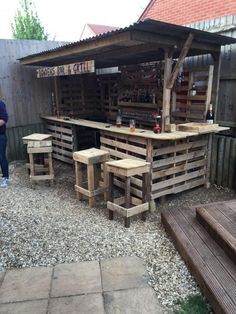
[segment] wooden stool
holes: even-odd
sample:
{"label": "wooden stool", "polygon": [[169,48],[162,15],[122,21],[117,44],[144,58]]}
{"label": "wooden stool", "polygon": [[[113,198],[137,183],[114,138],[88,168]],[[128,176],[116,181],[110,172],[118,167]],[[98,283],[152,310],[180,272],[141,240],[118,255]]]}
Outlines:
{"label": "wooden stool", "polygon": [[[33,185],[36,181],[46,180],[50,180],[51,185],[52,184],[54,177],[52,162],[52,141],[29,141],[27,147],[27,153],[29,154],[29,158],[30,180]],[[44,154],[43,163],[41,164],[35,164],[34,156],[38,154]]]}
{"label": "wooden stool", "polygon": [[[149,209],[150,193],[148,186],[148,182],[150,170],[150,163],[143,161],[136,160],[130,159],[124,159],[122,160],[112,161],[106,163],[107,168],[107,172],[109,175],[109,200],[107,203],[107,207],[109,210],[109,219],[112,220],[113,218],[114,211],[117,212],[125,217],[124,220],[125,227],[130,227],[130,217],[137,214],[142,213],[142,220],[146,221],[146,213]],[[137,202],[132,201],[130,184],[131,182],[131,176],[136,175],[143,175],[143,182],[142,199],[141,204],[137,205]],[[117,175],[125,177],[125,197],[114,199],[113,192],[114,188],[113,185],[114,175]],[[124,203],[124,207],[120,206]],[[135,204],[137,206],[131,206]]]}
{"label": "wooden stool", "polygon": [[[95,196],[104,193],[104,198],[107,202],[108,186],[108,182],[106,172],[106,167],[105,163],[109,160],[109,153],[105,151],[95,148],[84,150],[73,153],[73,158],[75,162],[76,181],[75,188],[77,195],[78,199],[81,200],[83,195],[87,196],[89,200],[89,206],[94,208],[95,204]],[[82,176],[82,164],[87,165],[87,176],[88,182],[87,189],[83,187]],[[99,188],[99,181],[101,177],[101,164],[103,164],[104,176],[103,186]],[[99,169],[96,167],[99,166]]]}

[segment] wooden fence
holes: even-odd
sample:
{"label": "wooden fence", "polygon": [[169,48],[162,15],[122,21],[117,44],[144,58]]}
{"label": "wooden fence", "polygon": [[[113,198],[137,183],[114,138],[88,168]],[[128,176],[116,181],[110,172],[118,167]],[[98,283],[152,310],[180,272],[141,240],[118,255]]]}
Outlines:
{"label": "wooden fence", "polygon": [[218,135],[213,135],[212,149],[211,170],[211,174],[210,178],[212,184],[215,184],[219,186],[226,187],[233,189],[236,189],[236,175],[235,177],[236,171],[236,138],[228,136]]}

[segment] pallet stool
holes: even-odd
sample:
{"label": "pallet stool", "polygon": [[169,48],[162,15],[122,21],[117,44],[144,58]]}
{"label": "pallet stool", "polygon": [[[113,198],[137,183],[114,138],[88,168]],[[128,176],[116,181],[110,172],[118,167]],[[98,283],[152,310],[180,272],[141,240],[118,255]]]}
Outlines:
{"label": "pallet stool", "polygon": [[[146,221],[146,213],[149,209],[150,193],[148,186],[148,182],[150,171],[150,163],[144,161],[138,160],[128,159],[119,160],[108,162],[106,164],[107,169],[106,169],[109,176],[109,200],[107,203],[107,207],[109,211],[109,219],[112,220],[113,218],[114,211],[124,216],[124,224],[126,228],[130,227],[130,217],[134,215],[142,213],[142,220]],[[137,205],[137,202],[134,202],[131,196],[131,187],[130,185],[131,181],[131,177],[135,175],[142,175],[143,179],[142,199],[141,204]],[[125,196],[120,198],[114,199],[113,193],[114,187],[113,188],[114,175],[121,176],[125,178]],[[124,203],[124,207],[120,206]]]}
{"label": "pallet stool", "polygon": [[[100,194],[104,194],[105,201],[107,201],[108,187],[108,182],[105,168],[106,168],[105,162],[109,160],[109,152],[105,151],[96,148],[92,148],[72,153],[75,163],[76,181],[75,188],[78,199],[81,200],[83,195],[87,196],[89,200],[89,206],[94,208],[95,204],[95,196]],[[85,164],[87,167],[87,178],[88,182],[87,189],[83,187],[82,172],[82,164]],[[103,163],[103,173],[104,179],[102,187],[99,187],[99,181],[101,177],[101,166]]]}
{"label": "pallet stool", "polygon": [[[29,160],[30,180],[33,185],[36,181],[46,180],[49,180],[51,185],[52,184],[54,177],[52,162],[52,141],[29,141],[27,145],[27,152],[29,156]],[[43,160],[43,164],[37,164],[35,163],[35,159],[34,157],[39,154],[43,154],[44,156]]]}

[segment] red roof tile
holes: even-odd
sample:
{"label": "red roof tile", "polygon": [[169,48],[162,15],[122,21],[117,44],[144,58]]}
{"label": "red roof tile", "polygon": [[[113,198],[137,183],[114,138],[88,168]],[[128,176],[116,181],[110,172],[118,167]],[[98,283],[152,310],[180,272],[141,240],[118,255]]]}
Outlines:
{"label": "red roof tile", "polygon": [[97,35],[113,31],[118,29],[121,27],[111,26],[103,25],[91,24],[87,24],[94,33],[96,35]]}

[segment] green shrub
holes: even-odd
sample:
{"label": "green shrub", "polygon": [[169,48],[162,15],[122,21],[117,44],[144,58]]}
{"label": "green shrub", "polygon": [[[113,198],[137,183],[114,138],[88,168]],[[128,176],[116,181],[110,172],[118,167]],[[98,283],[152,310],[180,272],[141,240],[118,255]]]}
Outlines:
{"label": "green shrub", "polygon": [[208,314],[209,312],[208,307],[205,301],[201,295],[189,295],[186,301],[179,301],[175,302],[178,304],[178,310],[176,310],[175,309],[174,314]]}

